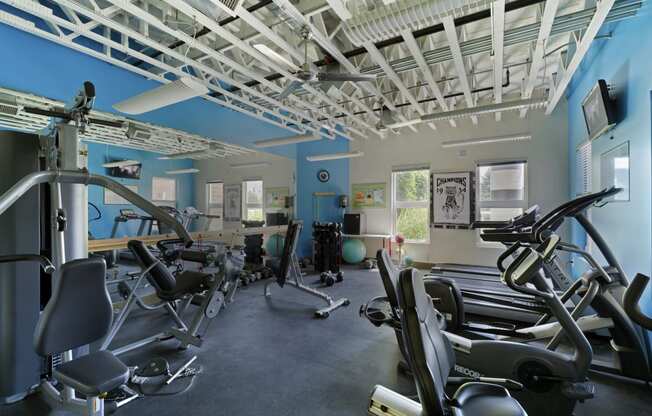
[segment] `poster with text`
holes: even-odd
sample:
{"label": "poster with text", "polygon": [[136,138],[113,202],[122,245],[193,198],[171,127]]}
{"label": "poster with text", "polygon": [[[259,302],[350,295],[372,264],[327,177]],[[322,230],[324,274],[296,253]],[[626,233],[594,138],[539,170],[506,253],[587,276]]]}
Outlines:
{"label": "poster with text", "polygon": [[369,208],[386,208],[387,200],[386,183],[373,183],[369,184],[352,184],[352,208],[356,209]]}
{"label": "poster with text", "polygon": [[228,185],[224,187],[224,221],[229,222],[241,222],[241,208],[242,204],[241,199],[241,185]]}
{"label": "poster with text", "polygon": [[452,173],[433,173],[433,216],[435,224],[450,224],[469,225],[471,222],[471,195],[470,172],[456,172]]}
{"label": "poster with text", "polygon": [[266,208],[273,209],[285,209],[285,200],[289,195],[289,187],[276,187],[274,188],[265,188],[265,204]]}

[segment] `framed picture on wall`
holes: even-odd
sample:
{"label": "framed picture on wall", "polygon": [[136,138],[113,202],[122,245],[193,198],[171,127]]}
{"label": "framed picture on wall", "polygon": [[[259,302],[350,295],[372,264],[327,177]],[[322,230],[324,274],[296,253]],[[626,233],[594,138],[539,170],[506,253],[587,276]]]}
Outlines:
{"label": "framed picture on wall", "polygon": [[629,140],[605,152],[600,155],[600,183],[601,189],[612,187],[620,188],[622,191],[615,195],[612,200],[617,201],[625,202],[630,200],[630,157]]}
{"label": "framed picture on wall", "polygon": [[273,188],[265,188],[265,207],[269,209],[285,209],[285,200],[289,195],[289,187],[277,187]]}
{"label": "framed picture on wall", "polygon": [[370,208],[386,208],[387,204],[387,183],[381,183],[352,184],[351,192],[352,196],[352,207],[355,209]]}
{"label": "framed picture on wall", "polygon": [[224,188],[224,222],[241,222],[242,196],[242,189],[241,185],[225,185]]}
{"label": "framed picture on wall", "polygon": [[449,224],[462,225],[471,225],[471,172],[446,172],[444,173],[433,173],[433,221],[435,225],[445,225]]}
{"label": "framed picture on wall", "polygon": [[[129,205],[132,204],[114,192],[104,188],[104,205]],[[125,185],[127,188],[136,193],[138,193],[138,185]]]}

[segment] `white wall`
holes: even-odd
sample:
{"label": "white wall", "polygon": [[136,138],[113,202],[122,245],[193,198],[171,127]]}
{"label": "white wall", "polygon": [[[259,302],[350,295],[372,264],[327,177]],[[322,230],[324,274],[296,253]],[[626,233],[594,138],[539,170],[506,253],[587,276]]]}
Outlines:
{"label": "white wall", "polygon": [[[266,153],[256,153],[251,155],[233,157],[226,159],[213,159],[196,161],[194,166],[200,170],[195,179],[195,202],[197,207],[202,210],[206,209],[206,191],[205,186],[208,181],[222,181],[225,185],[240,184],[246,180],[257,180],[262,179],[264,188],[279,187],[289,187],[291,196],[295,194],[295,160]],[[262,161],[269,162],[270,166],[250,168],[233,168],[229,166],[233,164],[253,163]],[[240,223],[224,223],[224,229],[240,227]]]}
{"label": "white wall", "polygon": [[[402,129],[400,135],[391,135],[380,144],[376,138],[351,143],[351,150],[363,150],[365,156],[351,160],[350,183],[376,183],[386,181],[389,194],[392,166],[416,164],[428,164],[432,172],[474,171],[476,161],[522,159],[528,160],[528,205],[539,204],[544,213],[568,199],[568,156],[566,107],[560,104],[555,113],[547,118],[542,111],[530,112],[524,120],[516,112],[504,113],[502,122],[496,122],[492,115],[482,116],[475,127],[469,119],[459,120],[455,129],[447,123],[438,122],[436,131],[424,125],[415,133],[408,129]],[[416,260],[427,262],[450,262],[493,266],[501,250],[477,247],[475,231],[432,229],[430,245],[420,244],[406,245],[407,253]],[[486,137],[524,132],[531,132],[532,141],[488,144],[449,149],[441,149],[441,141]],[[389,200],[387,209],[365,209],[368,233],[391,233],[391,210]],[[376,242],[367,241],[368,255],[372,255],[379,246]],[[461,148],[468,152],[463,158],[458,155]]]}

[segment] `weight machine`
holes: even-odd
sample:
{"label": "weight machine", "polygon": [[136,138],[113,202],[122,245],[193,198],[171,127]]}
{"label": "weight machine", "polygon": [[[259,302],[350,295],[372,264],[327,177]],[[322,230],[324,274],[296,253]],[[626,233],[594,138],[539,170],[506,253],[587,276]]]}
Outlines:
{"label": "weight machine", "polygon": [[[36,262],[5,263],[0,268],[0,338],[13,341],[0,350],[0,403],[8,403],[20,400],[33,391],[38,390],[52,407],[94,416],[103,415],[104,401],[99,396],[87,395],[86,400],[78,399],[73,381],[55,383],[51,377],[54,366],[70,368],[82,362],[88,351],[88,346],[43,358],[34,349],[32,342],[42,308],[51,300],[60,300],[62,293],[70,288],[65,282],[76,281],[75,273],[87,270],[100,271],[103,288],[104,273],[96,260],[82,260],[87,258],[88,210],[87,185],[100,186],[113,192],[172,228],[189,247],[193,240],[180,223],[149,201],[117,182],[104,176],[89,173],[85,167],[87,153],[78,136],[90,123],[119,127],[123,124],[89,117],[95,98],[95,89],[92,83],[86,82],[72,102],[63,109],[23,108],[28,112],[52,117],[50,126],[37,134],[0,132],[0,154],[8,156],[0,165],[0,223],[5,238],[0,243],[1,253],[43,255],[52,259],[52,267],[57,270],[51,278],[46,274],[40,274]],[[62,339],[71,336],[63,325],[61,330],[51,336],[62,338],[61,344],[71,345]],[[98,367],[94,376],[102,383],[103,374]],[[39,353],[46,353],[46,349],[40,348]]]}

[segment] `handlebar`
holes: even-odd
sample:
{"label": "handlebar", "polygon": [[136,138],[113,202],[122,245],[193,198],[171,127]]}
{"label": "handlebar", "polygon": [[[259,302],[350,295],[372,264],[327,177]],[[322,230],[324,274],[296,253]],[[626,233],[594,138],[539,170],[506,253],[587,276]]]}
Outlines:
{"label": "handlebar", "polygon": [[625,311],[632,320],[648,330],[652,330],[652,319],[643,314],[638,303],[645,289],[649,282],[650,278],[648,276],[638,273],[628,287],[624,295],[623,302]]}
{"label": "handlebar", "polygon": [[[539,297],[549,297],[550,294],[542,291],[525,286],[541,269],[544,261],[549,261],[553,256],[560,239],[556,234],[552,234],[548,239],[535,250],[527,246],[512,263],[503,271],[502,276],[503,281],[511,288],[516,291]],[[515,244],[506,252],[514,252],[521,245]],[[506,257],[504,252],[499,263],[499,267],[504,268],[502,263]]]}
{"label": "handlebar", "polygon": [[53,274],[56,269],[50,260],[47,256],[32,254],[17,254],[13,255],[6,255],[0,256],[0,263],[21,262],[38,262],[41,268],[45,273],[49,274]]}
{"label": "handlebar", "polygon": [[507,250],[502,253],[499,257],[497,261],[497,267],[501,273],[505,272],[506,268],[503,264],[505,260],[509,257],[520,248],[523,247],[521,243],[517,241],[517,242],[508,247]]}

